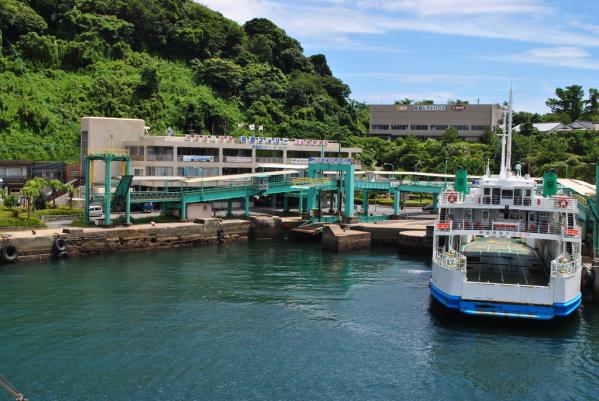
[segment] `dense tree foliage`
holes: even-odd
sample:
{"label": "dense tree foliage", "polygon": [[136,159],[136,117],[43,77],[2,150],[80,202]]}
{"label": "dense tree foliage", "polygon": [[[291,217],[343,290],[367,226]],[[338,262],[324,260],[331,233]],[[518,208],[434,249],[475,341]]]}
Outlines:
{"label": "dense tree foliage", "polygon": [[[453,171],[459,164],[475,174],[481,174],[488,159],[492,169],[498,164],[499,144],[495,134],[487,131],[479,143],[460,140],[455,130],[449,130],[439,139],[419,140],[412,136],[389,141],[367,136],[369,115],[367,105],[350,100],[350,88],[334,76],[324,54],[305,56],[301,44],[267,19],[254,19],[241,26],[206,7],[189,0],[2,0],[0,4],[0,139],[0,159],[77,160],[79,156],[79,120],[86,115],[144,118],[154,133],[162,133],[171,126],[178,135],[188,132],[240,135],[253,123],[264,125],[266,135],[332,139],[363,148],[363,165],[391,163],[398,169],[438,172]],[[514,124],[523,124],[522,132],[514,137],[514,161],[520,161],[531,175],[540,175],[545,169],[554,168],[573,177],[592,179],[594,162],[599,156],[599,140],[595,132],[576,132],[542,135],[534,130],[533,123],[544,121],[571,121],[578,118],[599,119],[599,91],[590,87],[586,100],[583,87],[573,85],[556,89],[556,97],[547,101],[551,114],[514,113]],[[405,98],[396,104],[433,104],[432,100],[415,101]],[[460,104],[468,102],[457,99],[451,103]]]}
{"label": "dense tree foliage", "polygon": [[0,158],[77,160],[78,156],[79,118],[86,115],[144,118],[154,133],[162,133],[170,126],[179,134],[191,131],[196,133],[239,134],[251,123],[263,124],[268,135],[341,139],[347,144],[351,135],[363,135],[367,132],[368,114],[366,106],[349,100],[350,88],[333,75],[324,55],[305,56],[299,43],[267,19],[254,19],[241,26],[204,6],[188,0],[6,0],[0,3],[0,142]]}

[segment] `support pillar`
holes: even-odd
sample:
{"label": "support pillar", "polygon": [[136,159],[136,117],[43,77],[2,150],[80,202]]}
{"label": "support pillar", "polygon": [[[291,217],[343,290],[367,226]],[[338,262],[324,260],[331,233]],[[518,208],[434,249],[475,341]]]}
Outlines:
{"label": "support pillar", "polygon": [[330,192],[330,210],[332,211],[334,210],[335,202],[335,194],[334,192]]}
{"label": "support pillar", "polygon": [[432,208],[433,210],[437,210],[438,208],[438,200],[439,194],[437,193],[433,193],[433,201]]}
{"label": "support pillar", "polygon": [[[125,225],[128,225],[127,226],[131,224],[131,188],[129,187],[128,186],[127,191],[125,210]],[[130,175],[130,161],[128,158],[125,163],[125,168],[124,166],[125,174],[126,175]]]}
{"label": "support pillar", "polygon": [[288,214],[289,212],[289,198],[287,193],[284,194],[283,204],[284,214]]}
{"label": "support pillar", "polygon": [[248,196],[247,195],[244,199],[244,215],[247,217],[249,217],[250,211],[250,197]]}
{"label": "support pillar", "polygon": [[105,163],[105,181],[104,204],[104,225],[108,227],[111,223],[111,163],[111,158],[106,156]]}
{"label": "support pillar", "polygon": [[273,209],[277,207],[277,196],[276,194],[272,194],[271,197],[271,206]]}
{"label": "support pillar", "polygon": [[369,195],[368,191],[364,190],[363,192],[362,190],[362,212],[366,215],[368,215],[368,206],[369,208],[368,195]]}
{"label": "support pillar", "polygon": [[[599,222],[596,215],[594,216],[593,235],[593,258],[597,258],[599,255]],[[594,202],[595,200],[595,211],[599,212],[599,198],[598,194],[599,190],[599,162],[596,162],[595,165],[596,174],[595,179],[596,190],[595,197]]]}
{"label": "support pillar", "polygon": [[400,207],[401,191],[395,191],[393,194],[393,214],[394,216],[398,216],[400,213]]}
{"label": "support pillar", "polygon": [[345,199],[344,218],[348,219],[354,216],[354,197],[355,183],[354,179],[355,173],[353,165],[349,165],[347,170],[344,172],[345,188]]}
{"label": "support pillar", "polygon": [[233,214],[232,205],[233,200],[232,199],[228,199],[227,202],[227,217],[232,217]]}
{"label": "support pillar", "polygon": [[90,165],[90,161],[88,157],[84,157],[84,172],[85,194],[84,217],[84,224],[90,224],[89,211],[91,195],[91,188]]}
{"label": "support pillar", "polygon": [[180,206],[180,221],[183,222],[187,221],[187,206],[186,202],[182,200]]}

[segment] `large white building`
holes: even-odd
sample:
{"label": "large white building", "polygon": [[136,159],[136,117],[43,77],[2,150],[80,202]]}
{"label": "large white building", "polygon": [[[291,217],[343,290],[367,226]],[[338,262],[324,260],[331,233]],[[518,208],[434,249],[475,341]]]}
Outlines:
{"label": "large white building", "polygon": [[[95,117],[84,117],[81,121],[81,158],[92,151],[104,149],[128,149],[131,160],[131,172],[136,176],[161,176],[204,177],[291,168],[306,168],[309,157],[337,157],[357,159],[362,149],[343,147],[338,143],[325,140],[276,138],[251,136],[234,137],[228,136],[193,135],[179,136],[146,134],[145,120]],[[102,181],[105,172],[95,168],[93,181]],[[113,175],[121,175],[120,167],[117,162],[111,171]]]}

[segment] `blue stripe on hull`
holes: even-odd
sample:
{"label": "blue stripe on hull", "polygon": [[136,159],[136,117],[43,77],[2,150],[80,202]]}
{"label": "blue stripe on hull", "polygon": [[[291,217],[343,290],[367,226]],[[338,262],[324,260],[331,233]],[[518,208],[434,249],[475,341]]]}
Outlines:
{"label": "blue stripe on hull", "polygon": [[463,314],[473,315],[503,317],[545,320],[549,320],[557,316],[567,316],[577,309],[581,302],[581,295],[580,293],[573,299],[565,303],[556,303],[550,306],[517,304],[501,303],[482,301],[461,300],[461,297],[449,295],[438,288],[431,282],[430,284],[431,296],[448,308],[460,310]]}

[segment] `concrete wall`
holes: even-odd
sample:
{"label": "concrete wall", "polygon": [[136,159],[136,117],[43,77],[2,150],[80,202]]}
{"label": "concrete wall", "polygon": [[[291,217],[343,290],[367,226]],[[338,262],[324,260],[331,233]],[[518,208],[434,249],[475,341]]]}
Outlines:
{"label": "concrete wall", "polygon": [[201,218],[207,218],[213,216],[212,205],[211,203],[196,203],[187,205],[187,219],[190,221]]}
{"label": "concrete wall", "polygon": [[[81,120],[81,131],[82,135],[81,148],[82,170],[83,168],[83,156],[91,152],[103,149],[124,149],[124,142],[139,139],[144,135],[144,120],[138,119],[104,118],[106,117],[83,117]],[[104,182],[105,171],[105,167],[104,163],[96,161],[95,164],[93,182],[100,183]],[[121,176],[122,172],[121,163],[115,163],[111,166],[112,176]],[[87,146],[84,142],[85,135],[87,135]]]}

